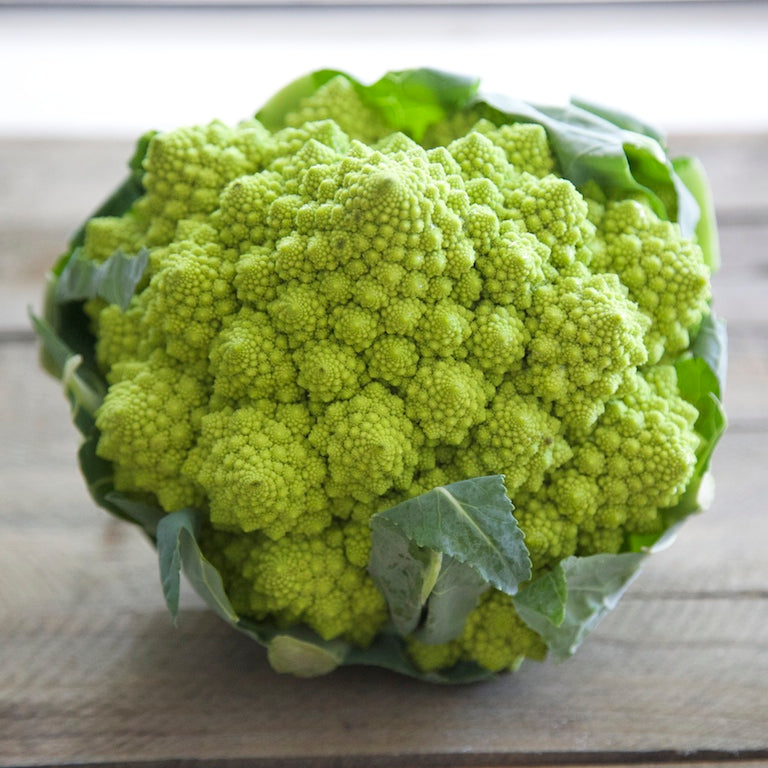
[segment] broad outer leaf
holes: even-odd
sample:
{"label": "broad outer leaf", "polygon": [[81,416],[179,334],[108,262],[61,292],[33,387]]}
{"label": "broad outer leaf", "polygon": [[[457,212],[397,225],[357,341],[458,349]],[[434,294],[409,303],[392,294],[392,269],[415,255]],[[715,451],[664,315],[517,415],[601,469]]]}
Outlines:
{"label": "broad outer leaf", "polygon": [[489,584],[510,595],[516,594],[519,584],[530,578],[531,566],[529,554],[524,542],[524,536],[512,514],[512,505],[507,497],[502,476],[497,475],[469,479],[439,487],[374,515],[372,519],[373,527],[380,520],[385,520],[399,527],[413,544],[451,556],[471,567]]}
{"label": "broad outer leaf", "polygon": [[119,510],[124,516],[142,527],[147,534],[155,538],[158,524],[167,515],[161,508],[142,503],[128,497],[124,494],[111,489],[104,497],[104,501]]}
{"label": "broad outer leaf", "polygon": [[555,627],[559,627],[565,619],[565,609],[567,597],[567,589],[565,573],[559,562],[549,571],[544,573],[535,579],[522,590],[514,600],[518,614],[522,610],[526,611],[529,616],[538,615],[547,621]]}
{"label": "broad outer leaf", "polygon": [[[553,658],[559,661],[565,660],[575,652],[589,633],[595,629],[606,614],[615,608],[622,595],[638,573],[646,554],[629,552],[618,554],[599,554],[586,557],[569,557],[560,562],[565,585],[564,594],[560,576],[543,575],[513,598],[516,611],[522,620],[544,639]],[[535,588],[529,595],[528,591],[534,584]],[[562,621],[557,621],[562,613]]]}

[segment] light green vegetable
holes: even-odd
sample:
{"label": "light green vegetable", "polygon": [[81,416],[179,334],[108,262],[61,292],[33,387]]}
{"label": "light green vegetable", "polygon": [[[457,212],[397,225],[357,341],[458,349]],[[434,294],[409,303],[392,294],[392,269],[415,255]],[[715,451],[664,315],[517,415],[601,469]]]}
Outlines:
{"label": "light green vegetable", "polygon": [[162,585],[171,613],[177,615],[181,570],[221,617],[265,645],[274,668],[301,675],[324,674],[340,664],[373,664],[438,682],[466,682],[517,668],[524,659],[566,658],[615,604],[653,548],[700,506],[712,452],[724,428],[725,330],[712,313],[710,277],[718,258],[714,213],[702,169],[690,159],[669,159],[658,131],[627,115],[581,103],[554,110],[480,92],[477,81],[429,70],[390,73],[371,86],[326,69],[289,84],[252,118],[232,127],[218,122],[141,137],[126,181],[82,228],[49,276],[45,316],[33,318],[48,369],[61,379],[84,439],[79,462],[96,502],[142,527],[158,548]]}

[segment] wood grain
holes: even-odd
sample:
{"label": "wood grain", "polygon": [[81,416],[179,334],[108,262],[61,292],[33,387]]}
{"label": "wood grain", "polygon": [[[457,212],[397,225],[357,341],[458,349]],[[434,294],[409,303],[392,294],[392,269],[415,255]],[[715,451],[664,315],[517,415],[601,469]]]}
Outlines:
{"label": "wood grain", "polygon": [[267,666],[262,649],[217,620],[186,587],[177,628],[169,621],[159,588],[155,553],[137,530],[111,519],[90,501],[76,468],[77,438],[57,383],[38,369],[25,303],[38,300],[40,278],[77,224],[121,175],[130,144],[103,142],[0,142],[0,557],[0,766],[119,765],[165,768],[184,766],[424,767],[683,765],[694,767],[768,765],[768,514],[768,301],[768,262],[763,245],[768,235],[768,136],[672,138],[676,150],[700,155],[710,170],[722,223],[723,270],[716,278],[717,309],[729,320],[731,353],[727,405],[731,425],[714,460],[718,494],[711,510],[687,522],[671,549],[653,557],[620,604],[574,658],[561,665],[529,663],[513,676],[462,688],[435,687],[372,669],[346,668],[325,679],[303,680],[277,676]]}

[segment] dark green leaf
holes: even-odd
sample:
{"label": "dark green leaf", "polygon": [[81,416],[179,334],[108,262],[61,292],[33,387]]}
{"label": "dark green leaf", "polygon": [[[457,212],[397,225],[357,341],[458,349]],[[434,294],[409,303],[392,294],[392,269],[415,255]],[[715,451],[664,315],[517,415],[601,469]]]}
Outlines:
{"label": "dark green leaf", "polygon": [[89,492],[96,503],[105,508],[114,511],[107,499],[108,494],[113,491],[113,481],[114,471],[111,463],[97,455],[99,433],[94,430],[81,444],[78,454],[79,465],[86,482]]}
{"label": "dark green leaf", "polygon": [[[562,581],[559,576],[552,578],[546,573],[520,592],[514,599],[515,608],[521,619],[544,639],[554,660],[562,661],[573,654],[590,632],[594,630],[607,613],[614,609],[622,595],[636,576],[646,555],[641,553],[623,553],[619,554],[601,554],[585,557],[569,557],[560,562],[565,583],[565,595],[562,589]],[[533,584],[537,586],[529,599],[527,592]],[[563,618],[559,623],[552,622],[562,614]]]}
{"label": "dark green leaf", "polygon": [[57,302],[62,303],[96,298],[101,297],[110,304],[117,304],[122,310],[126,309],[144,273],[148,262],[149,252],[143,248],[134,256],[128,256],[120,250],[115,251],[105,262],[98,264],[83,257],[81,249],[75,249],[59,277],[55,295]]}
{"label": "dark green leaf", "polygon": [[447,555],[441,558],[440,572],[426,604],[426,616],[423,622],[413,634],[414,638],[424,643],[435,644],[448,642],[459,636],[463,630],[468,615],[476,607],[479,596],[488,589],[488,585],[480,574],[469,566]]}
{"label": "dark green leaf", "polygon": [[195,590],[215,612],[230,623],[236,623],[238,618],[225,592],[220,574],[205,558],[197,543],[197,536],[204,515],[198,510],[187,508],[168,514],[157,523],[156,537],[162,588],[169,611],[175,622],[178,612],[180,585],[180,572],[183,567],[185,575]]}
{"label": "dark green leaf", "polygon": [[508,594],[515,594],[520,583],[530,578],[531,565],[523,534],[512,514],[512,505],[507,497],[502,477],[498,475],[468,479],[434,489],[373,516],[371,525],[376,525],[378,520],[385,520],[399,527],[413,544],[451,556],[473,568],[488,583]]}

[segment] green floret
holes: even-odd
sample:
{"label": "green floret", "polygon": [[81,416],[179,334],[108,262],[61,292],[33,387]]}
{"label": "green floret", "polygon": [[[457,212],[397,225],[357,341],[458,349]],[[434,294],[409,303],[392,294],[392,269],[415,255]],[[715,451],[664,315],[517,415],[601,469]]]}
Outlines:
{"label": "green floret", "polygon": [[298,364],[298,374],[295,381],[307,392],[310,399],[328,403],[337,400],[345,400],[356,394],[362,388],[363,378],[366,368],[362,359],[349,347],[339,344],[332,340],[323,340],[308,344],[296,353],[295,358]]}
{"label": "green floret", "polygon": [[206,126],[185,128],[155,135],[150,143],[144,163],[143,185],[147,193],[135,206],[136,213],[147,225],[147,241],[153,245],[164,245],[173,240],[177,222],[183,219],[208,217],[217,207],[220,192],[228,182],[242,175],[255,172],[263,164],[263,147],[269,143],[269,133],[256,121],[250,121],[232,129],[217,120]]}
{"label": "green floret", "polygon": [[513,306],[498,306],[489,301],[483,301],[476,307],[471,325],[471,334],[467,344],[469,361],[473,366],[482,369],[497,385],[506,373],[507,374],[520,367],[530,337],[522,318]]}
{"label": "green floret", "polygon": [[472,130],[484,135],[504,151],[507,161],[519,172],[523,172],[541,178],[555,172],[556,164],[545,130],[541,125],[530,123],[516,123],[497,126],[487,120],[482,120],[473,126]]}
{"label": "green floret", "polygon": [[[124,515],[139,517],[161,550],[166,590],[169,560],[180,559],[225,616],[269,646],[276,636],[342,664],[368,658],[360,648],[372,645],[374,662],[448,681],[516,668],[524,658],[542,659],[547,649],[531,615],[541,608],[555,633],[588,628],[574,613],[557,624],[557,603],[584,556],[637,552],[690,510],[724,419],[718,408],[718,328],[710,313],[710,270],[694,237],[695,213],[677,189],[674,172],[624,128],[588,111],[524,108],[476,95],[476,84],[430,70],[393,74],[369,87],[327,71],[296,81],[251,119],[231,128],[217,122],[142,138],[127,181],[78,234],[52,274],[49,314],[38,330],[73,402],[76,423],[98,455],[81,454],[92,491]],[[659,218],[662,198],[682,223]],[[543,125],[518,121],[522,115],[540,116]],[[176,525],[179,547],[167,552]],[[230,607],[211,568],[219,570]]]}
{"label": "green floret", "polygon": [[145,238],[142,226],[135,216],[128,215],[121,217],[98,217],[90,219],[87,223],[85,229],[85,239],[83,244],[84,256],[88,259],[95,262],[102,262],[109,258],[115,251],[120,250],[127,254],[136,254],[145,243]]}
{"label": "green floret", "polygon": [[141,356],[140,351],[144,332],[142,327],[145,309],[141,300],[135,297],[126,311],[122,311],[119,306],[112,304],[100,308],[94,327],[97,337],[96,358],[100,368],[110,380],[109,370],[116,364],[135,360]]}
{"label": "green floret", "polygon": [[215,229],[201,222],[184,227],[179,240],[163,248],[157,249],[152,253],[153,277],[143,296],[146,308],[145,321],[147,327],[157,329],[161,334],[168,353],[182,361],[193,361],[206,358],[209,346],[221,327],[222,320],[237,309],[236,295],[232,284],[235,273],[235,264],[217,240]]}
{"label": "green floret", "polygon": [[481,372],[462,361],[446,360],[435,358],[427,358],[422,360],[415,375],[406,388],[406,407],[408,416],[422,429],[428,440],[433,443],[461,444],[466,438],[470,429],[485,419],[485,406],[492,393],[492,389]]}
{"label": "green floret", "polygon": [[214,377],[214,394],[234,404],[268,398],[281,402],[293,402],[301,399],[301,391],[297,381],[297,369],[292,357],[287,338],[275,329],[266,313],[255,311],[244,305],[237,315],[230,316],[225,320],[221,331],[211,344],[209,355],[211,372]]}
{"label": "green floret", "polygon": [[483,296],[495,304],[510,305],[522,310],[530,308],[533,295],[538,286],[543,285],[554,272],[549,265],[550,249],[531,233],[521,230],[516,222],[508,220],[500,224],[498,236],[492,240],[489,248],[486,253],[478,254],[476,266],[483,279],[481,292]]}
{"label": "green floret", "polygon": [[392,335],[384,335],[379,337],[367,351],[367,368],[369,376],[373,379],[377,379],[397,387],[404,385],[416,372],[419,359],[416,344],[408,338]]}
{"label": "green floret", "polygon": [[571,269],[564,271],[553,283],[538,288],[527,314],[527,326],[531,334],[525,369],[519,380],[522,391],[536,393],[543,401],[552,403],[554,415],[563,420],[567,429],[583,432],[591,428],[610,398],[625,391],[632,383],[632,373],[648,359],[643,340],[648,321],[627,298],[625,290],[614,274],[593,274],[576,261]]}
{"label": "green floret", "polygon": [[[678,503],[694,471],[699,440],[693,429],[698,412],[677,394],[670,395],[669,388],[674,379],[674,370],[670,366],[665,374],[655,373],[649,377],[638,374],[636,389],[622,399],[610,403],[595,428],[588,442],[602,457],[600,473],[593,476],[600,490],[599,511],[614,524],[622,525],[627,532],[642,533],[658,533],[664,524],[659,512]],[[580,462],[580,452],[577,448],[573,459],[582,473],[589,474],[596,461]],[[662,386],[662,394],[656,390]]]}
{"label": "green floret", "polygon": [[498,389],[488,408],[484,421],[474,430],[471,442],[463,448],[460,464],[467,468],[462,476],[477,476],[496,473],[504,474],[507,491],[514,499],[517,489],[538,490],[549,472],[569,459],[571,455],[570,447],[561,435],[561,424],[559,420],[549,415],[536,398],[530,395],[519,395],[511,382],[505,382]]}
{"label": "green floret", "polygon": [[311,442],[327,460],[329,476],[326,492],[331,497],[351,496],[364,503],[370,502],[394,489],[403,490],[410,485],[419,457],[418,449],[422,438],[406,415],[403,401],[381,384],[375,382],[368,385],[352,398],[332,403],[319,419],[310,436]]}
{"label": "green floret", "polygon": [[355,523],[335,524],[312,536],[290,535],[274,540],[255,535],[222,538],[222,534],[215,534],[208,539],[210,555],[217,560],[226,576],[236,610],[258,619],[270,618],[283,628],[305,623],[326,640],[341,637],[361,646],[367,646],[386,621],[387,611],[383,597],[373,584],[365,569],[351,562],[348,555],[351,546],[355,560],[359,525]]}
{"label": "green floret", "polygon": [[290,424],[279,419],[275,409],[262,403],[236,409],[226,408],[202,417],[200,436],[183,467],[184,474],[202,487],[207,494],[212,524],[225,530],[250,532],[259,530],[276,541],[292,530],[312,534],[324,529],[330,521],[328,503],[321,491],[326,475],[325,463],[302,434],[297,434]]}
{"label": "green floret", "polygon": [[220,196],[219,207],[214,217],[221,242],[228,247],[236,248],[241,254],[247,252],[254,246],[265,246],[274,247],[275,233],[267,224],[268,215],[272,203],[284,193],[284,181],[278,173],[267,171],[237,178],[224,188]]}
{"label": "green floret", "polygon": [[125,362],[113,369],[113,383],[98,412],[96,424],[101,433],[98,449],[98,455],[115,463],[115,485],[118,490],[153,493],[166,511],[200,503],[202,496],[195,483],[181,474],[181,469],[197,437],[201,419],[209,402],[210,390],[206,383],[189,374],[185,367],[158,349],[146,362]]}
{"label": "green floret", "polygon": [[662,221],[646,206],[632,199],[608,204],[601,225],[606,244],[604,258],[600,266],[616,273],[629,290],[629,295],[652,321],[645,340],[649,355],[649,363],[654,363],[664,358],[671,359],[690,345],[691,331],[697,327],[707,309],[710,296],[710,272],[698,245],[682,237],[678,225]]}
{"label": "green floret", "polygon": [[[572,263],[578,256],[580,247],[585,245],[591,238],[594,228],[588,218],[588,206],[570,181],[549,175],[541,179],[530,176],[507,192],[506,203],[511,212],[511,217],[522,224],[522,229],[533,234],[550,249],[550,260],[555,267],[562,268]],[[589,256],[584,254],[581,259],[589,261]]]}
{"label": "green floret", "polygon": [[525,540],[535,569],[541,569],[558,562],[562,559],[574,554],[578,546],[579,530],[578,524],[561,512],[555,504],[547,498],[547,487],[545,486],[537,493],[518,493],[516,497],[515,514],[518,523],[525,534]]}

